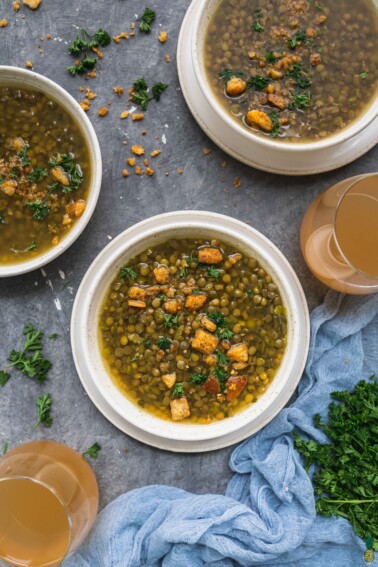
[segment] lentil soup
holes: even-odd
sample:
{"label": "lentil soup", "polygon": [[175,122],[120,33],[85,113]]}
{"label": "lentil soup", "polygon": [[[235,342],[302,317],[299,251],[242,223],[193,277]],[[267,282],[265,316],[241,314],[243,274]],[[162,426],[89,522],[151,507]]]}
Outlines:
{"label": "lentil soup", "polygon": [[59,103],[37,90],[0,85],[0,265],[19,263],[38,256],[59,243],[71,229],[85,210],[91,178],[90,155],[84,136],[72,116]]}
{"label": "lentil soup", "polygon": [[255,134],[289,142],[305,142],[321,140],[337,133],[358,119],[373,102],[378,92],[378,8],[372,0],[264,0],[220,0],[210,16],[204,39],[204,68],[214,96],[234,119]]}
{"label": "lentil soup", "polygon": [[277,286],[270,275],[255,258],[245,255],[230,245],[216,241],[176,239],[146,250],[131,260],[119,270],[108,289],[99,316],[99,337],[101,353],[109,373],[116,385],[127,398],[145,410],[163,419],[205,424],[229,417],[251,405],[267,390],[279,367],[286,348],[287,332],[286,310]]}

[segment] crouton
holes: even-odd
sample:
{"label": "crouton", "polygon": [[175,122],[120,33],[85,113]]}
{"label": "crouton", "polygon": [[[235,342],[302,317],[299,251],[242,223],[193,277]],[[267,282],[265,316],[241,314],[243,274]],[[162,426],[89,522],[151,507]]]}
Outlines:
{"label": "crouton", "polygon": [[131,148],[132,153],[139,156],[144,155],[145,151],[143,147],[138,145],[133,145]]}
{"label": "crouton", "polygon": [[182,307],[182,303],[180,300],[174,299],[170,299],[166,301],[165,301],[163,305],[164,310],[168,313],[172,314],[176,314]]}
{"label": "crouton", "polygon": [[203,316],[200,322],[203,327],[207,330],[211,332],[215,332],[216,328],[217,330],[217,325],[206,316]]}
{"label": "crouton", "polygon": [[159,362],[163,359],[165,355],[165,351],[161,349],[160,348],[157,352],[155,357],[158,362]]}
{"label": "crouton", "polygon": [[209,366],[213,366],[216,364],[217,360],[217,359],[216,355],[212,354],[208,355],[205,355],[203,359],[205,363],[209,365]]}
{"label": "crouton", "polygon": [[222,253],[219,248],[213,247],[205,246],[198,249],[198,258],[199,262],[207,264],[217,264],[223,261],[223,257]]}
{"label": "crouton", "polygon": [[234,345],[230,346],[232,347],[227,351],[227,357],[232,360],[234,360],[237,362],[247,362],[248,360],[248,348],[246,344],[242,343]]}
{"label": "crouton", "polygon": [[185,396],[177,399],[175,399],[170,402],[172,421],[181,421],[190,416],[190,410],[188,402]]}
{"label": "crouton", "polygon": [[62,218],[62,225],[64,226],[68,226],[68,225],[72,224],[72,220],[69,215],[70,214],[65,213]]}
{"label": "crouton", "polygon": [[18,152],[24,148],[26,144],[22,137],[15,137],[17,138],[13,138],[11,142],[13,149]]}
{"label": "crouton", "polygon": [[248,363],[246,362],[237,362],[232,364],[233,369],[237,370],[241,370],[245,369],[248,365]]}
{"label": "crouton", "polygon": [[227,400],[232,401],[236,399],[242,391],[248,382],[248,378],[245,374],[241,376],[233,376],[229,377],[226,383],[227,395]]}
{"label": "crouton", "polygon": [[168,39],[168,35],[166,31],[161,31],[159,35],[159,41],[162,43],[166,43],[167,39]]}
{"label": "crouton", "polygon": [[211,354],[217,347],[219,343],[219,339],[215,336],[205,331],[198,329],[194,338],[192,342],[192,347],[197,350],[206,354]]}
{"label": "crouton", "polygon": [[64,186],[69,186],[70,184],[70,180],[68,174],[64,171],[62,167],[58,166],[51,169],[51,173],[56,180]]}
{"label": "crouton", "polygon": [[141,300],[145,300],[146,296],[146,290],[143,288],[137,285],[133,285],[129,290],[128,292],[128,296],[130,299]]}
{"label": "crouton", "polygon": [[277,94],[269,94],[268,97],[268,102],[272,105],[282,110],[288,107],[289,102],[288,99],[281,95]]}
{"label": "crouton", "polygon": [[107,107],[103,106],[105,107],[101,107],[98,111],[98,115],[102,117],[106,116],[107,115],[109,111]]}
{"label": "crouton", "polygon": [[231,79],[227,81],[226,87],[226,91],[229,96],[238,96],[240,95],[246,90],[247,84],[243,79],[236,77],[232,77]]}
{"label": "crouton", "polygon": [[124,110],[126,111],[122,111],[120,115],[121,120],[122,119],[124,119],[128,118],[128,117],[130,113],[128,110]]}
{"label": "crouton", "polygon": [[170,388],[171,388],[175,385],[176,381],[176,373],[170,373],[172,374],[167,374],[162,376],[162,380],[167,387]]}
{"label": "crouton", "polygon": [[77,200],[76,202],[72,201],[66,206],[66,212],[71,216],[80,217],[83,213],[86,207],[86,201],[82,199]]}
{"label": "crouton", "polygon": [[146,295],[149,297],[155,296],[159,294],[164,293],[168,290],[168,286],[164,285],[160,286],[158,285],[154,285],[149,287],[146,289]]}
{"label": "crouton", "polygon": [[0,20],[0,28],[3,28],[8,26],[8,20],[4,18],[5,19]]}
{"label": "crouton", "polygon": [[322,56],[318,53],[314,53],[310,55],[310,62],[312,66],[316,66],[320,64],[322,60],[321,57]]}
{"label": "crouton", "polygon": [[249,126],[256,127],[256,126],[263,130],[268,132],[272,131],[273,127],[273,123],[270,117],[264,112],[257,110],[252,110],[247,113],[246,117],[246,121]]}
{"label": "crouton", "polygon": [[34,10],[38,8],[41,2],[41,0],[23,0],[24,5],[25,5]]}
{"label": "crouton", "polygon": [[13,180],[6,180],[0,184],[0,190],[8,196],[13,196],[17,187],[17,181]]}
{"label": "crouton", "polygon": [[233,254],[228,257],[228,261],[231,265],[235,265],[236,263],[242,259],[242,255],[240,253],[237,253]]}
{"label": "crouton", "polygon": [[208,392],[216,395],[220,393],[220,385],[218,380],[217,380],[215,376],[211,375],[210,375],[204,383],[203,388]]}
{"label": "crouton", "polygon": [[154,268],[153,272],[156,280],[159,283],[164,284],[168,282],[169,278],[169,269],[167,266],[163,265],[159,265],[158,267]]}
{"label": "crouton", "polygon": [[206,302],[208,298],[206,294],[204,293],[192,293],[187,296],[186,300],[185,307],[190,310],[194,310],[198,311]]}
{"label": "crouton", "polygon": [[146,304],[144,301],[136,300],[130,300],[129,299],[128,304],[130,307],[141,308],[146,308]]}

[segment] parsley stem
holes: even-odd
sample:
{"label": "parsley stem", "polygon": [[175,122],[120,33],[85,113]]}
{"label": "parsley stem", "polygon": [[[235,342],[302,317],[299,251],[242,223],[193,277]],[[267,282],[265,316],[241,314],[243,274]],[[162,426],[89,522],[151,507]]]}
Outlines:
{"label": "parsley stem", "polygon": [[343,503],[354,504],[369,503],[378,502],[378,498],[374,499],[353,500],[335,500],[331,499],[321,498],[321,500],[325,502],[338,503],[345,504]]}

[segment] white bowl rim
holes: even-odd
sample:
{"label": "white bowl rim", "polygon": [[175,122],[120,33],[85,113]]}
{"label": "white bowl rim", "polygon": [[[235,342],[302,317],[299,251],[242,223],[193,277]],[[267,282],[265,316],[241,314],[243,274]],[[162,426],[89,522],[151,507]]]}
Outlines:
{"label": "white bowl rim", "polygon": [[[283,151],[303,153],[335,146],[352,138],[368,126],[378,115],[378,91],[373,101],[359,118],[348,126],[337,133],[322,140],[313,142],[287,142],[283,140],[279,141],[254,134],[248,130],[231,117],[212,95],[210,86],[208,86],[205,74],[202,69],[202,53],[199,38],[199,34],[202,27],[207,25],[208,21],[206,14],[209,3],[216,4],[220,0],[204,0],[198,7],[194,14],[192,31],[193,67],[200,89],[210,105],[219,117],[240,135],[248,141],[252,138],[257,143],[271,149],[279,149]],[[373,2],[377,5],[377,0]]]}
{"label": "white bowl rim", "polygon": [[[155,216],[140,222],[126,230],[108,244],[96,258],[83,278],[74,302],[71,323],[71,345],[76,368],[83,385],[95,405],[108,417],[105,407],[111,407],[116,414],[138,429],[161,438],[184,442],[203,441],[221,437],[252,425],[253,417],[265,424],[281,410],[294,392],[303,371],[307,356],[309,341],[309,318],[306,300],[300,284],[294,271],[282,253],[262,234],[245,224],[231,217],[204,211],[177,211]],[[290,341],[282,364],[269,390],[256,403],[232,417],[221,421],[205,425],[179,423],[163,420],[139,408],[125,397],[115,385],[98,353],[97,324],[98,314],[104,295],[97,291],[101,284],[106,291],[115,272],[126,259],[135,256],[135,246],[156,236],[157,228],[162,228],[160,235],[174,229],[200,229],[208,232],[216,229],[220,233],[224,233],[226,241],[232,239],[241,243],[247,242],[251,250],[258,250],[257,257],[261,257],[260,245],[265,247],[265,255],[273,255],[263,261],[267,265],[285,296],[284,302],[288,308],[289,329]],[[274,408],[274,401],[279,397],[279,406]],[[280,371],[288,376],[279,379]],[[99,393],[105,403],[99,403]],[[94,320],[96,329],[90,327]],[[288,282],[292,287],[284,287]],[[277,271],[281,276],[278,282]],[[269,403],[268,396],[274,400]],[[273,397],[274,387],[277,391]]]}
{"label": "white bowl rim", "polygon": [[91,122],[77,101],[62,87],[50,79],[33,71],[11,66],[0,65],[0,85],[16,85],[22,83],[28,88],[38,90],[57,100],[71,116],[78,125],[87,143],[91,161],[92,173],[91,183],[88,193],[87,205],[84,213],[69,232],[56,246],[35,258],[24,262],[0,266],[0,278],[15,276],[30,272],[42,267],[62,254],[73,244],[83,231],[91,218],[95,209],[100,193],[102,177],[102,163],[101,152],[97,136]]}

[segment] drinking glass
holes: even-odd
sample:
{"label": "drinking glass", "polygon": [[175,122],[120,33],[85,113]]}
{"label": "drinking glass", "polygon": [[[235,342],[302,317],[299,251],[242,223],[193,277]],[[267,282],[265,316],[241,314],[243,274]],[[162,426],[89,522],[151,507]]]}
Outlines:
{"label": "drinking glass", "polygon": [[0,458],[0,564],[6,566],[50,567],[57,566],[80,545],[93,525],[98,507],[98,487],[93,471],[81,455],[65,445],[50,441],[37,441],[22,445],[9,451],[6,455]]}
{"label": "drinking glass", "polygon": [[353,294],[368,294],[378,292],[378,172],[353,177],[339,182],[329,188],[315,199],[306,212],[302,222],[300,238],[302,252],[307,264],[316,277],[329,287],[342,292]]}

